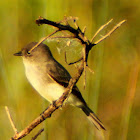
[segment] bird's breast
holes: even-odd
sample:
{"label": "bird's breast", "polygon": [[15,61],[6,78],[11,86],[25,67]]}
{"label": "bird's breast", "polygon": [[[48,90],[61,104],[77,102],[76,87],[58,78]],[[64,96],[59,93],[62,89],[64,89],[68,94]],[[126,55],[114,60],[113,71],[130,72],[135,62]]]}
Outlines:
{"label": "bird's breast", "polygon": [[[37,91],[40,95],[50,102],[52,103],[54,101],[60,98],[64,92],[65,91],[65,87],[64,87],[59,84],[53,79],[51,78],[47,72],[47,68],[45,65],[44,67],[39,65],[33,65],[32,63],[24,61],[25,70],[26,76],[28,80],[31,84]],[[72,94],[71,93],[68,99],[67,99],[65,103],[69,103],[73,105],[80,106],[82,103],[77,97]]]}
{"label": "bird's breast", "polygon": [[25,65],[26,76],[28,80],[35,89],[36,89],[39,94],[50,102],[54,102],[53,101],[58,99],[61,95],[62,97],[63,91],[64,93],[65,88],[57,83],[51,78],[50,77],[46,71],[45,69],[47,69],[40,66],[30,65],[27,63],[23,65]]}

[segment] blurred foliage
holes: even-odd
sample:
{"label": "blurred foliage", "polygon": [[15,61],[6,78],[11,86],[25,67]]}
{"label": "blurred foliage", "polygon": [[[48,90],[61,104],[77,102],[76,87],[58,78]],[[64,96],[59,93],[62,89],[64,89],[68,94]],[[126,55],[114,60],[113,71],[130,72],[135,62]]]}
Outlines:
{"label": "blurred foliage", "polygon": [[[120,1],[116,0],[111,1],[107,0],[58,0],[6,0],[4,1],[0,1],[0,18],[1,16],[0,25],[0,36],[1,40],[0,45],[0,91],[1,95],[0,102],[0,140],[8,140],[14,133],[7,117],[4,106],[8,106],[18,131],[20,131],[24,128],[44,110],[49,104],[49,103],[37,94],[35,90],[31,87],[26,78],[24,73],[24,69],[21,58],[12,55],[23,47],[23,46],[32,41],[36,41],[52,32],[53,28],[45,25],[41,26],[37,26],[34,21],[40,16],[56,21],[62,20],[64,16],[73,16],[79,18],[78,23],[81,28],[87,26],[86,36],[91,39],[93,35],[101,25],[105,24],[109,19],[114,18],[112,25],[111,25],[96,38],[96,40],[121,20],[125,19],[128,21],[124,25],[117,30],[114,34],[91,50],[88,62],[91,69],[96,73],[93,76],[87,69],[87,83],[85,91],[83,88],[83,76],[77,84],[89,105],[98,115],[107,129],[105,132],[105,140],[138,140],[140,137],[139,129],[140,131],[140,90],[139,63],[140,41],[139,37],[140,13],[140,1],[136,0],[132,2],[125,0]],[[88,140],[99,139],[99,133],[89,122],[81,111],[76,108],[67,105],[63,110],[57,110],[50,119],[48,119],[39,126],[28,136],[23,140],[29,140],[38,132],[40,128],[44,127],[45,131],[38,138],[38,140]],[[73,59],[77,59],[73,54],[73,49],[75,49],[75,55],[79,57],[79,48],[77,49],[78,44],[73,40],[70,47],[66,47],[67,40],[61,40],[60,42],[54,41],[47,41],[45,42],[51,49],[56,59],[60,62],[69,70],[72,75],[77,72],[74,66],[66,66],[64,59],[64,51],[67,51],[68,61],[73,61]]]}

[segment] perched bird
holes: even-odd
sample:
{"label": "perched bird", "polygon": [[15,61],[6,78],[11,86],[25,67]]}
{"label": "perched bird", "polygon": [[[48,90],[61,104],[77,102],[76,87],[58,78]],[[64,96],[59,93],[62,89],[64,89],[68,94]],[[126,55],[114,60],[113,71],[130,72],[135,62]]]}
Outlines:
{"label": "perched bird", "polygon": [[[39,94],[51,103],[61,97],[65,90],[65,89],[68,85],[69,81],[71,77],[69,73],[60,63],[56,61],[51,52],[48,46],[42,43],[38,46],[33,49],[33,48],[37,43],[38,42],[32,42],[27,45],[19,52],[14,54],[16,56],[21,56],[25,67],[25,71],[27,78],[31,84],[37,91]],[[74,85],[72,92],[68,98],[65,102],[66,103],[73,105],[81,109],[87,116],[90,119],[97,129],[104,129],[105,131],[105,128],[101,122],[92,110],[88,107],[79,90],[76,85],[75,87]]]}

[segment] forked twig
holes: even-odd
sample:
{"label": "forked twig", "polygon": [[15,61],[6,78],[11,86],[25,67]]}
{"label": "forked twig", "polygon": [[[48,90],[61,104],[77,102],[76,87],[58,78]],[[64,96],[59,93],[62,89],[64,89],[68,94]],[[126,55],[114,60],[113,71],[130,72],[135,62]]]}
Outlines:
{"label": "forked twig", "polygon": [[94,39],[100,31],[104,29],[105,27],[111,23],[113,19],[110,20],[105,24],[100,27],[94,35],[91,40],[92,43]]}
{"label": "forked twig", "polygon": [[125,22],[127,21],[125,20],[122,21],[117,24],[117,25],[112,28],[112,30],[111,30],[105,35],[101,38],[95,42],[94,42],[96,45],[108,37],[118,28]]}

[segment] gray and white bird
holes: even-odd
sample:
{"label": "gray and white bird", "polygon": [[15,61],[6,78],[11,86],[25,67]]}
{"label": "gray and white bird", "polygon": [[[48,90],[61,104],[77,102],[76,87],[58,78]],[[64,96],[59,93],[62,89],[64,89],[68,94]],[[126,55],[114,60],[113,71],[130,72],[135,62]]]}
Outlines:
{"label": "gray and white bird", "polygon": [[[14,54],[16,56],[21,56],[25,67],[25,71],[27,78],[31,84],[37,91],[39,94],[51,103],[56,100],[60,98],[64,92],[66,87],[68,86],[69,81],[71,77],[69,73],[60,63],[55,60],[48,46],[42,43],[38,46],[33,49],[31,49],[38,43],[36,42],[32,42],[27,45],[19,52]],[[66,101],[66,103],[73,105],[81,109],[87,116],[90,119],[97,129],[104,129],[105,131],[105,128],[101,122],[95,114],[88,106],[82,96],[77,86],[74,86],[72,92]]]}

